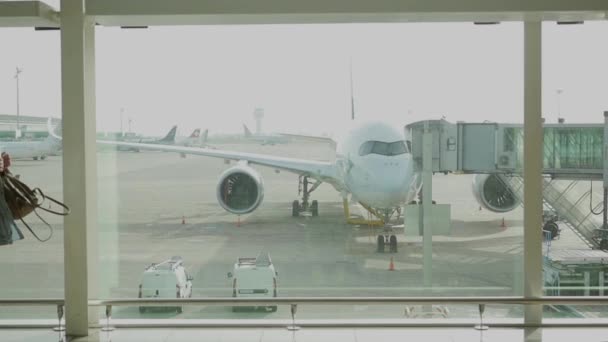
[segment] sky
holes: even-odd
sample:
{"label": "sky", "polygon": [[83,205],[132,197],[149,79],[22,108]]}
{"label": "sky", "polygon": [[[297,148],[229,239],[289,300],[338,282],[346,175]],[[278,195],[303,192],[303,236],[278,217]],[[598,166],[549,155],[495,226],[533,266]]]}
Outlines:
{"label": "sky", "polygon": [[[257,107],[264,108],[263,131],[268,132],[285,132],[332,136],[339,133],[350,121],[350,66],[352,62],[356,119],[382,120],[401,126],[419,120],[445,118],[449,121],[481,122],[486,120],[501,122],[523,122],[523,26],[520,22],[478,26],[471,23],[384,24],[268,25],[157,27],[125,30],[111,27],[97,27],[96,32],[96,100],[98,131],[119,131],[122,108],[124,129],[132,120],[132,131],[146,135],[163,135],[175,123],[183,136],[198,126],[212,133],[241,133],[243,123],[254,129],[253,111]],[[553,22],[543,23],[543,114],[549,122],[556,122],[558,112],[569,122],[601,122],[603,110],[608,110],[608,88],[603,84],[608,78],[608,22],[587,22],[583,25],[557,25]],[[20,108],[23,115],[60,117],[61,113],[60,56],[59,31],[35,31],[30,28],[0,29],[0,113],[16,114],[16,92],[15,67],[20,67]]]}

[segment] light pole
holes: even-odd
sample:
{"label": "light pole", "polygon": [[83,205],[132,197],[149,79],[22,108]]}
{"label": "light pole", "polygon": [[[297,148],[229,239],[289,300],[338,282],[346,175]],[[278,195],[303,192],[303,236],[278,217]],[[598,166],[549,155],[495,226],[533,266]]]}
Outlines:
{"label": "light pole", "polygon": [[120,131],[121,137],[124,137],[123,124],[123,120],[124,108],[120,108]]}
{"label": "light pole", "polygon": [[557,89],[556,91],[557,109],[557,113],[558,123],[561,118],[561,96],[563,92],[563,89]]}
{"label": "light pole", "polygon": [[23,70],[18,67],[16,67],[16,72],[14,77],[16,80],[16,90],[17,120],[17,125],[15,133],[15,138],[18,139],[21,137],[20,122],[20,106],[19,85],[19,78],[20,72],[21,74]]}

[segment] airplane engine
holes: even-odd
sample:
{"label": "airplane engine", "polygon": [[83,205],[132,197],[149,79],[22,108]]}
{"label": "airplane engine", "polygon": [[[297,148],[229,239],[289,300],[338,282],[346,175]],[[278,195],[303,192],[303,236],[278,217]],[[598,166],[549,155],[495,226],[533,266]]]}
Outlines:
{"label": "airplane engine", "polygon": [[220,178],[216,193],[219,204],[227,211],[234,214],[246,214],[252,212],[261,204],[264,194],[264,189],[262,177],[256,170],[246,165],[238,165],[228,169],[220,176]]}
{"label": "airplane engine", "polygon": [[496,213],[504,213],[515,209],[520,203],[519,199],[517,199],[510,189],[494,174],[477,174],[473,181],[473,193],[478,203],[485,208]]}

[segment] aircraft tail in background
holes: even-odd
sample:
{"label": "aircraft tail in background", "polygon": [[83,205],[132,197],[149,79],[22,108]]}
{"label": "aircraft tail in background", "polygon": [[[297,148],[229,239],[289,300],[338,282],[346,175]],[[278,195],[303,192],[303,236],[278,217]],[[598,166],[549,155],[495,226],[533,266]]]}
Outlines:
{"label": "aircraft tail in background", "polygon": [[208,138],[208,134],[209,130],[207,129],[206,129],[203,134],[201,138],[201,141],[204,146],[207,142]]}
{"label": "aircraft tail in background", "polygon": [[198,128],[196,129],[195,129],[189,137],[190,138],[199,138],[200,136],[200,130],[202,129]]}
{"label": "aircraft tail in background", "polygon": [[193,131],[191,135],[175,143],[178,145],[193,147],[207,147],[207,145],[208,129],[205,130],[201,136],[201,130],[202,129],[198,128]]}
{"label": "aircraft tail in background", "polygon": [[248,128],[244,123],[243,125],[245,137],[251,137],[252,135],[251,131]]}

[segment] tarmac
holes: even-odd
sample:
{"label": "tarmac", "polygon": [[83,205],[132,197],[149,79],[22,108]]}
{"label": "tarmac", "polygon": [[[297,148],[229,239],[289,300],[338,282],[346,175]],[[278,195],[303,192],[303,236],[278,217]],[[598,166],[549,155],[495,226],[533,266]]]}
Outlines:
{"label": "tarmac", "polygon": [[[278,296],[510,296],[523,294],[523,209],[519,208],[507,214],[497,214],[480,208],[471,192],[472,175],[436,175],[433,179],[433,198],[439,203],[451,205],[451,234],[433,238],[432,289],[423,287],[423,263],[422,236],[403,235],[403,229],[396,229],[399,242],[397,254],[376,252],[376,237],[381,229],[345,224],[341,197],[330,185],[324,184],[311,195],[319,202],[320,217],[291,217],[291,202],[298,197],[298,176],[291,173],[255,166],[264,179],[265,200],[255,212],[239,217],[223,210],[215,199],[219,174],[229,166],[224,160],[159,152],[116,152],[98,151],[98,197],[99,265],[98,298],[136,298],[143,269],[148,265],[178,255],[182,257],[186,268],[193,277],[193,297],[231,297],[231,281],[226,277],[237,257],[252,257],[263,251],[270,253],[278,275]],[[43,298],[63,296],[63,230],[61,218],[44,215],[54,228],[54,235],[49,242],[39,243],[25,230],[26,239],[0,248],[0,298]],[[183,313],[155,312],[140,314],[135,307],[115,308],[114,318],[139,318],[252,319],[289,317],[288,308],[279,308],[277,313],[257,312],[233,313],[226,307],[185,307]],[[15,161],[11,170],[28,184],[39,187],[52,196],[62,199],[62,158],[58,156],[42,161]],[[299,309],[298,317],[325,318],[347,317],[404,318],[404,308],[397,306],[312,306]],[[223,144],[217,148],[323,160],[333,160],[334,152],[324,145],[298,143],[285,145]],[[55,317],[55,309],[17,309],[0,314],[0,318]],[[485,311],[494,317],[522,318],[522,307],[491,306]],[[578,238],[564,229],[559,241],[555,241],[552,248],[568,247],[585,248]],[[450,317],[477,317],[477,306],[449,307]],[[43,237],[48,230],[31,214],[26,220]],[[366,215],[361,207],[351,203],[351,213]],[[392,256],[394,271],[388,271]]]}

